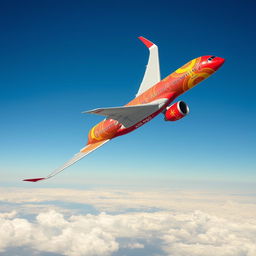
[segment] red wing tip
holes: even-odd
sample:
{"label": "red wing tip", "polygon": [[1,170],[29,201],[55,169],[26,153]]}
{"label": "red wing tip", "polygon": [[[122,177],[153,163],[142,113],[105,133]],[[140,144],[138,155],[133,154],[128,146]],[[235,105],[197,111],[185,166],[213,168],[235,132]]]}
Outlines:
{"label": "red wing tip", "polygon": [[22,181],[34,182],[41,181],[39,180],[43,180],[46,178],[35,178],[31,179],[25,179]]}
{"label": "red wing tip", "polygon": [[152,42],[145,38],[141,36],[139,37],[138,38],[149,48],[154,45]]}

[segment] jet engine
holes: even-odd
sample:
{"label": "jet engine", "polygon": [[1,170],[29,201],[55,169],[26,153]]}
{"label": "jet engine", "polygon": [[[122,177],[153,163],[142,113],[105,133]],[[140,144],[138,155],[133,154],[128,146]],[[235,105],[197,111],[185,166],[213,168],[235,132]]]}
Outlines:
{"label": "jet engine", "polygon": [[178,101],[178,102],[171,105],[172,106],[167,107],[165,113],[164,112],[165,117],[165,121],[176,121],[182,118],[188,114],[189,112],[189,108],[187,104],[183,101]]}

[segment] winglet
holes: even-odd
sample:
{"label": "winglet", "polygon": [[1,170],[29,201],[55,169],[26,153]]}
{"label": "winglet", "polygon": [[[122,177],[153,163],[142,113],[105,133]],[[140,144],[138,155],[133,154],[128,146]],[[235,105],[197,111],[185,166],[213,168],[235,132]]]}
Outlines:
{"label": "winglet", "polygon": [[46,179],[47,178],[34,178],[32,179],[25,179],[22,181],[35,182]]}
{"label": "winglet", "polygon": [[153,43],[147,39],[141,36],[139,37],[138,38],[149,48],[155,44]]}
{"label": "winglet", "polygon": [[147,39],[141,36],[139,37],[138,37],[147,47],[149,51],[149,55],[148,64],[147,64],[145,73],[139,89],[136,95],[136,97],[137,97],[153,86],[161,80],[160,77],[160,71],[159,62],[158,49],[157,45],[156,45]]}

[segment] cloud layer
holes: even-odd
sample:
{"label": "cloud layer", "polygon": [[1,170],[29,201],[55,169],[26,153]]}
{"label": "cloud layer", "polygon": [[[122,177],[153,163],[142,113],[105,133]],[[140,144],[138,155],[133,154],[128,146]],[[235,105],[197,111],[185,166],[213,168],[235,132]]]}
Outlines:
{"label": "cloud layer", "polygon": [[[221,217],[217,210],[217,214],[209,213],[205,210],[191,210],[187,208],[178,207],[174,209],[161,209],[153,211],[146,211],[146,204],[151,210],[154,205],[149,204],[150,201],[142,202],[143,192],[137,194],[139,203],[128,199],[125,191],[121,192],[110,192],[103,197],[100,191],[97,197],[98,201],[94,204],[99,207],[101,198],[102,207],[112,201],[114,195],[122,195],[129,204],[126,209],[141,206],[137,211],[129,212],[130,211],[116,213],[112,212],[92,214],[77,213],[61,207],[57,208],[48,204],[46,208],[39,208],[36,214],[30,197],[29,204],[25,204],[28,199],[23,193],[23,208],[32,209],[33,215],[25,215],[18,210],[6,212],[2,211],[0,215],[0,252],[13,247],[23,247],[30,248],[31,252],[49,252],[71,256],[100,256],[121,255],[117,253],[126,250],[141,250],[140,255],[150,255],[147,250],[152,245],[158,250],[157,255],[181,256],[256,256],[256,225],[255,212],[251,212],[251,218],[244,217],[238,212],[244,209],[245,202],[233,204],[229,202],[232,207],[237,206],[236,213],[236,218],[228,217],[226,213]],[[33,194],[33,197],[42,200],[46,200],[48,191],[41,191],[41,197]],[[10,198],[6,194],[5,202],[14,203],[15,200],[10,192]],[[209,207],[213,204],[208,203],[210,212],[214,211]],[[119,205],[123,205],[123,201],[120,199]],[[168,197],[172,202],[175,198]],[[203,206],[206,202],[201,199]],[[55,199],[59,199],[58,192]],[[159,200],[163,197],[166,198],[163,193]],[[252,208],[253,203],[249,203]]]}

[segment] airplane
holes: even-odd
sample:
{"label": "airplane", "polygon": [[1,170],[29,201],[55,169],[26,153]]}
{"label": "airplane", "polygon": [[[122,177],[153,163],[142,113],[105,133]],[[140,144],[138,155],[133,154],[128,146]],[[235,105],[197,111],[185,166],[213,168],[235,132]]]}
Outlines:
{"label": "airplane", "polygon": [[56,175],[65,169],[114,138],[127,134],[137,129],[145,124],[161,113],[164,113],[164,121],[176,121],[186,116],[189,112],[189,106],[183,101],[178,101],[170,105],[176,98],[204,80],[216,72],[224,63],[226,59],[215,56],[201,56],[190,61],[163,79],[160,78],[160,72],[158,50],[158,46],[141,36],[139,38],[149,50],[149,57],[144,76],[135,98],[125,105],[119,107],[99,108],[83,112],[81,113],[101,115],[105,117],[105,119],[93,127],[88,134],[88,141],[85,147],[83,148],[62,166],[43,178],[24,179],[23,181],[35,182],[48,179]]}

